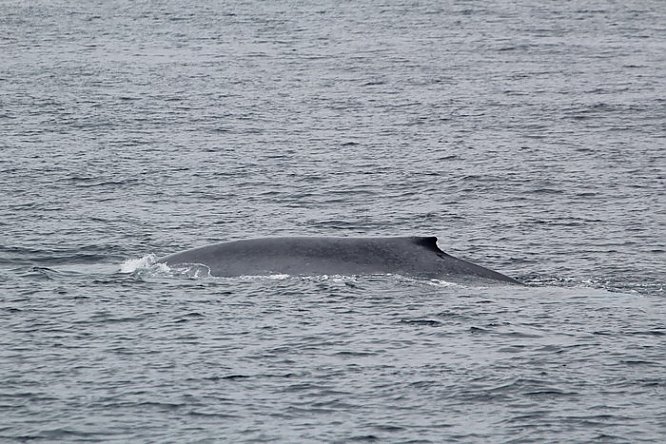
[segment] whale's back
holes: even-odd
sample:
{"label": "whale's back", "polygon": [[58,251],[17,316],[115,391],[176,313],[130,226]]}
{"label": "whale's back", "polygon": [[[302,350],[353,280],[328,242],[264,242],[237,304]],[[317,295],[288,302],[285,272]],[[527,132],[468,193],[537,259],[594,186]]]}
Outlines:
{"label": "whale's back", "polygon": [[162,258],[158,261],[173,266],[187,264],[202,264],[209,268],[211,275],[224,277],[280,274],[297,275],[349,275],[394,274],[424,278],[457,281],[473,278],[516,283],[513,279],[488,269],[456,258],[445,253],[437,247],[437,237],[346,238],[328,237],[276,237],[225,242],[192,249]]}

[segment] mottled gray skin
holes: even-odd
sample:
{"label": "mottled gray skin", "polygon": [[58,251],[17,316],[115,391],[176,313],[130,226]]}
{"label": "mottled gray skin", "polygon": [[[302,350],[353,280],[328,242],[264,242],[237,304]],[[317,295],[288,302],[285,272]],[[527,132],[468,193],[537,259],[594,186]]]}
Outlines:
{"label": "mottled gray skin", "polygon": [[439,279],[452,282],[471,283],[521,283],[507,276],[446,254],[437,247],[437,237],[346,238],[326,237],[279,237],[226,242],[193,249],[161,258],[158,262],[172,266],[198,264],[208,267],[212,276],[226,277],[283,274],[298,276],[329,275],[358,275],[391,274],[429,279]]}

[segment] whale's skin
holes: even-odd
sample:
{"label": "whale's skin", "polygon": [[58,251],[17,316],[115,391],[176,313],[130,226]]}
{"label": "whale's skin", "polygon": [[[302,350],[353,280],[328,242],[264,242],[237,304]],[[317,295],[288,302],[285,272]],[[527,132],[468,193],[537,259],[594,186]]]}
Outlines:
{"label": "whale's skin", "polygon": [[426,279],[436,279],[457,283],[500,283],[521,284],[514,279],[483,267],[451,256],[437,248],[437,237],[272,237],[224,242],[192,249],[164,257],[156,261],[172,267],[202,265],[208,268],[211,276],[224,277],[278,275],[308,276],[327,275],[367,275],[390,274]]}

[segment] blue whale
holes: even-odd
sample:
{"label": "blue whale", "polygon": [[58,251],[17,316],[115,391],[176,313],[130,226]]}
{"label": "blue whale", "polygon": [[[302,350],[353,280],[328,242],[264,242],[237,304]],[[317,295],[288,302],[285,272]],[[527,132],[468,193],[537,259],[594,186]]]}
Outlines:
{"label": "blue whale", "polygon": [[437,237],[379,237],[375,238],[311,237],[274,237],[224,242],[192,249],[164,257],[156,261],[172,267],[202,265],[208,268],[211,276],[221,277],[256,276],[282,274],[297,276],[338,275],[364,275],[391,274],[424,279],[436,279],[459,283],[500,283],[521,284],[514,279],[497,272],[451,256],[437,248]]}

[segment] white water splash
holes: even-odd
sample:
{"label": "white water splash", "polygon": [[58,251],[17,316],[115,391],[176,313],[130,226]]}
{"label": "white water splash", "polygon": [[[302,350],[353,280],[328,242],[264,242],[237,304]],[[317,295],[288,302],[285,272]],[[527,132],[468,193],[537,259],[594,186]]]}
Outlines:
{"label": "white water splash", "polygon": [[134,272],[139,269],[149,268],[154,265],[157,259],[156,255],[150,254],[140,258],[131,258],[124,261],[120,266],[120,273],[124,273],[129,274]]}
{"label": "white water splash", "polygon": [[434,286],[437,287],[461,287],[461,285],[459,284],[443,280],[436,279],[432,279],[428,281],[427,280],[428,285]]}
{"label": "white water splash", "polygon": [[174,275],[181,276],[193,279],[209,278],[211,277],[210,268],[203,264],[194,263],[190,264],[179,264],[178,266],[174,266],[170,267],[165,264],[157,264],[159,265],[163,265],[164,269],[159,270],[162,271],[168,271]]}

